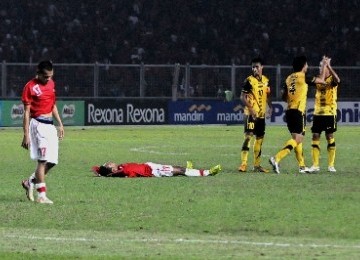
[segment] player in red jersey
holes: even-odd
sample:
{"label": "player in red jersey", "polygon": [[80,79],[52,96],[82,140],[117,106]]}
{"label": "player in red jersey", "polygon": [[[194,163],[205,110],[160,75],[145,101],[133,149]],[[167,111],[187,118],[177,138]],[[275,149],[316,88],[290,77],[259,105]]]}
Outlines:
{"label": "player in red jersey", "polygon": [[[45,203],[52,204],[53,202],[47,198],[46,193],[45,175],[48,173],[50,169],[58,163],[58,140],[64,138],[64,128],[56,105],[55,84],[52,78],[54,74],[52,61],[41,61],[37,67],[37,73],[36,77],[30,80],[25,86],[22,93],[22,101],[24,105],[24,109],[23,128],[24,134],[21,146],[25,149],[30,150],[30,158],[37,161],[37,166],[35,172],[27,179],[22,181],[22,185],[26,191],[27,196],[29,200],[34,201],[34,189],[36,189],[38,194],[36,201],[40,203]],[[53,117],[57,121],[59,128],[59,135],[53,123]]]}
{"label": "player in red jersey", "polygon": [[217,165],[213,167],[208,170],[197,169],[193,169],[192,163],[188,161],[186,167],[177,166],[169,165],[165,165],[151,162],[141,163],[127,163],[117,164],[113,162],[108,162],[100,166],[93,166],[92,169],[96,176],[111,177],[128,177],[132,178],[137,177],[164,177],[183,176],[194,177],[207,176],[211,176],[215,175],[221,171],[221,166]]}

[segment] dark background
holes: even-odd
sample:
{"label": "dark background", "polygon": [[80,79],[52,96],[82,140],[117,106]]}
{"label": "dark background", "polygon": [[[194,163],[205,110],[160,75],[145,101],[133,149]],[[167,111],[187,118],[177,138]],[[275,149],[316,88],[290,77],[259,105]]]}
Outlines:
{"label": "dark background", "polygon": [[37,62],[41,59],[50,59],[57,63],[101,63],[124,64],[143,62],[147,64],[174,64],[174,62],[196,64],[248,64],[253,56],[262,56],[268,64],[290,65],[294,55],[307,54],[310,64],[317,64],[323,54],[333,57],[333,66],[355,66],[360,64],[359,44],[360,38],[359,0],[339,1],[298,1],[292,0],[268,1],[212,0],[134,0],[130,1],[108,0],[104,1],[34,0],[1,0],[0,5],[0,61],[13,62]]}

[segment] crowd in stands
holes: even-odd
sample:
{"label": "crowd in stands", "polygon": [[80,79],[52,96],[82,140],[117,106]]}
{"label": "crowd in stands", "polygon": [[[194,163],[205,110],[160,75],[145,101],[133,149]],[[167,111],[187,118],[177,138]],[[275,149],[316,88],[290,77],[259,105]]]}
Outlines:
{"label": "crowd in stands", "polygon": [[310,61],[318,62],[323,54],[334,57],[334,66],[360,66],[359,44],[360,40],[360,0],[343,1],[333,0],[326,1],[284,0],[275,1],[265,0],[246,1],[232,0],[194,0],[190,1],[178,0],[127,0],[123,1],[113,0],[72,1],[66,0],[21,0],[17,1],[5,0],[0,2],[0,61],[13,62],[34,62],[47,57],[57,63],[93,63],[130,64],[134,63],[159,64],[187,63],[212,65],[217,64],[248,64],[253,56],[262,56],[268,64],[290,65],[294,55],[306,54]]}

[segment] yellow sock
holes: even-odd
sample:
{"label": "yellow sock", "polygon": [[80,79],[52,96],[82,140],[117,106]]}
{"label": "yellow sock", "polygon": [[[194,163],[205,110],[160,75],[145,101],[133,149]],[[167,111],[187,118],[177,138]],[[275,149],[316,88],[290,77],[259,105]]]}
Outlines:
{"label": "yellow sock", "polygon": [[297,161],[298,161],[299,167],[305,167],[305,164],[303,152],[303,144],[301,143],[299,144],[294,148],[295,154]]}
{"label": "yellow sock", "polygon": [[297,142],[293,139],[289,139],[291,140],[288,140],[283,148],[276,154],[275,159],[276,162],[279,162],[285,157],[297,146]]}
{"label": "yellow sock", "polygon": [[328,165],[329,167],[334,166],[335,158],[336,149],[335,142],[335,138],[330,138],[328,141],[327,149],[328,151]]}
{"label": "yellow sock", "polygon": [[312,147],[311,152],[312,156],[313,166],[318,167],[319,167],[320,150],[320,142],[319,140],[317,141],[312,141]]}
{"label": "yellow sock", "polygon": [[245,139],[242,147],[241,154],[241,164],[247,164],[248,158],[249,149],[251,140],[251,137],[246,137],[245,135]]}
{"label": "yellow sock", "polygon": [[263,141],[263,138],[257,138],[254,143],[253,149],[254,159],[254,166],[260,166],[261,156],[261,149]]}

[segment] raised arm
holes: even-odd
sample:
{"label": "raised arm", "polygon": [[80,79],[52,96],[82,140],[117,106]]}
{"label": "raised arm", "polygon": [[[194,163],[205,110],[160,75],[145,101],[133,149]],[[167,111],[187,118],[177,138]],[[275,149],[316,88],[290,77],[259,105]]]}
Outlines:
{"label": "raised arm", "polygon": [[330,64],[331,60],[331,58],[329,58],[328,61],[327,67],[330,73],[333,77],[335,82],[338,84],[340,83],[340,79],[339,77]]}
{"label": "raised arm", "polygon": [[313,82],[317,84],[319,83],[320,84],[326,84],[325,79],[325,69],[324,69],[327,65],[329,62],[329,58],[325,56],[324,55],[320,64],[320,75],[316,77],[315,78]]}

